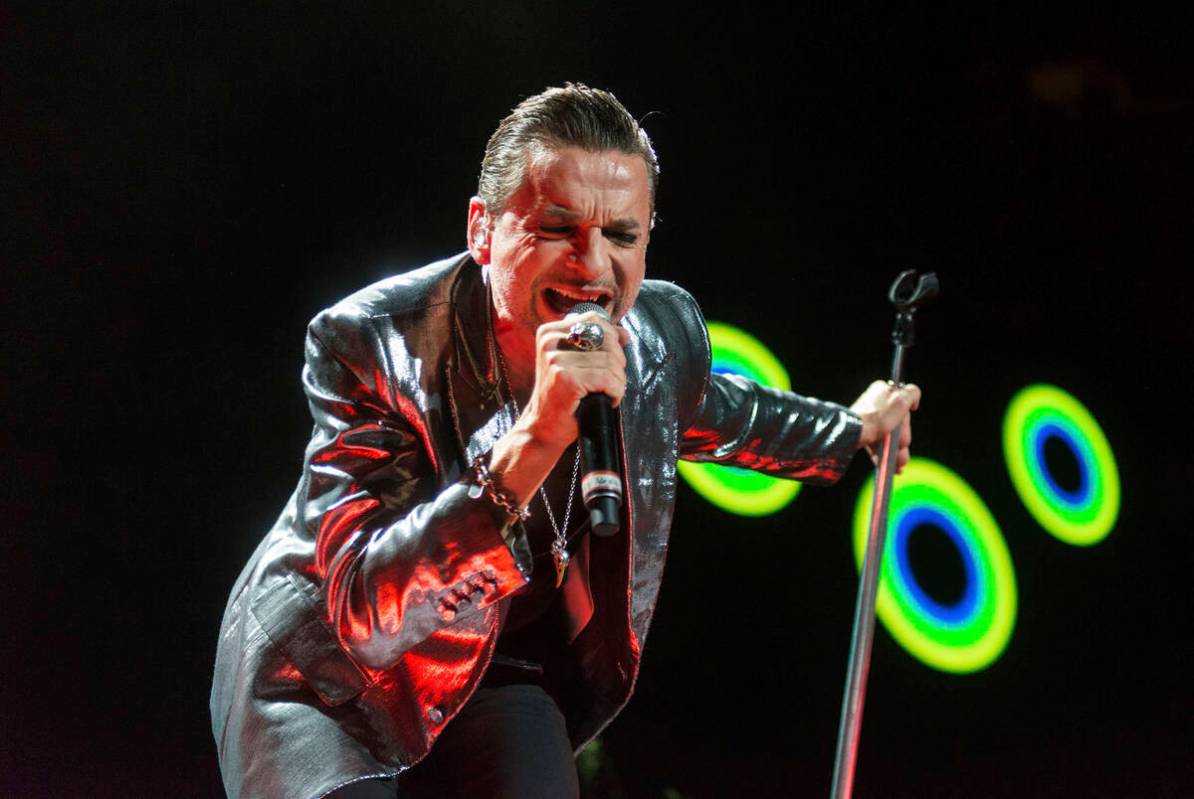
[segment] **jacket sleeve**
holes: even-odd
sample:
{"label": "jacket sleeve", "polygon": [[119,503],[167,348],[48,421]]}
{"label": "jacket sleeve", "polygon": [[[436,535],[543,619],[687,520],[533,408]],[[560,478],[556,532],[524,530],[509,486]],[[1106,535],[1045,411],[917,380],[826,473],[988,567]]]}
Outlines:
{"label": "jacket sleeve", "polygon": [[693,420],[681,440],[681,457],[686,460],[711,462],[740,467],[816,484],[830,484],[845,473],[857,449],[862,427],[859,418],[843,406],[763,386],[736,375],[711,374]]}
{"label": "jacket sleeve", "polygon": [[367,316],[341,313],[316,316],[307,333],[303,384],[315,425],[298,494],[296,523],[316,541],[313,568],[330,621],[342,644],[359,663],[378,670],[391,666],[401,654],[436,632],[495,602],[525,584],[530,565],[519,546],[526,547],[520,527],[512,529],[509,517],[476,489],[466,475],[443,488],[422,415],[408,393],[417,391],[417,375],[396,373],[385,365],[406,344],[391,331],[382,334]]}
{"label": "jacket sleeve", "polygon": [[681,310],[684,332],[691,350],[684,379],[686,385],[698,386],[699,399],[686,424],[679,445],[680,457],[685,460],[720,463],[816,484],[831,484],[845,473],[858,447],[862,425],[857,415],[840,405],[766,387],[736,375],[711,373],[711,353],[704,318],[694,299],[685,292],[678,292],[679,302],[672,305]]}

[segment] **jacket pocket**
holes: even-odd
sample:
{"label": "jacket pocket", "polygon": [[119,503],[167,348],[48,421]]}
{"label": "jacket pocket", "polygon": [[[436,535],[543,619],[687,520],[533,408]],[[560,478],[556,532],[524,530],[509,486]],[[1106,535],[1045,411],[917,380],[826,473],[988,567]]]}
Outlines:
{"label": "jacket pocket", "polygon": [[330,706],[337,706],[360,694],[370,684],[366,676],[342,648],[337,637],[323,619],[319,605],[299,585],[295,575],[288,574],[250,604],[250,610],[272,643],[286,656],[324,703]]}

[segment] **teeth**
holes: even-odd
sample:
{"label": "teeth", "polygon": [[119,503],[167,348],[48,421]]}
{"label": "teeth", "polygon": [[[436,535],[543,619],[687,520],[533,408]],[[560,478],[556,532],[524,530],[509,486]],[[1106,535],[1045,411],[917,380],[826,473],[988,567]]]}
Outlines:
{"label": "teeth", "polygon": [[562,289],[556,288],[551,289],[564,297],[582,302],[594,302],[606,296],[604,293],[588,294],[577,293]]}

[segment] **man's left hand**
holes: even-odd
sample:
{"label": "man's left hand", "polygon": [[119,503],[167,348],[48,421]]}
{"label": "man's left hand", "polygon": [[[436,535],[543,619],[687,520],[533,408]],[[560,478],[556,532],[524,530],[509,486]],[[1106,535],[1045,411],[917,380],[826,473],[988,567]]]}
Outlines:
{"label": "man's left hand", "polygon": [[921,397],[921,390],[914,384],[895,385],[887,381],[874,381],[849,408],[861,418],[863,425],[859,446],[866,449],[877,466],[884,440],[902,421],[897,464],[897,473],[901,472],[910,459],[910,447],[912,439],[910,414],[918,408]]}

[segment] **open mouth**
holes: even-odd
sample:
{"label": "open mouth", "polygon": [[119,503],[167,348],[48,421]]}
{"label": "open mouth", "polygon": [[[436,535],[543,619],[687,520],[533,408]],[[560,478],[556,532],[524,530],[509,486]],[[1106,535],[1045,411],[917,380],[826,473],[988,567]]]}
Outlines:
{"label": "open mouth", "polygon": [[609,313],[612,297],[609,293],[588,291],[578,289],[546,288],[543,293],[545,304],[554,312],[562,316],[566,315],[576,304],[584,302],[594,303],[604,308]]}

